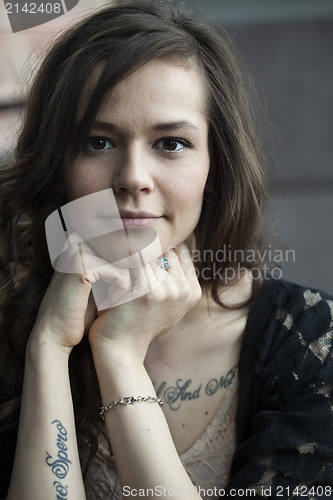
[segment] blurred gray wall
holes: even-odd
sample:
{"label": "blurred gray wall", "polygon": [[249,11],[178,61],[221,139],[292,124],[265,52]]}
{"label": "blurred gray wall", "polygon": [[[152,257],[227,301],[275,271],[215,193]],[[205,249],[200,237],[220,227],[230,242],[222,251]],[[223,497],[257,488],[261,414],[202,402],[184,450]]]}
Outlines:
{"label": "blurred gray wall", "polygon": [[314,20],[252,26],[235,31],[235,36],[247,62],[252,68],[258,86],[266,97],[266,117],[275,129],[275,134],[267,144],[266,149],[271,168],[272,188],[271,210],[275,216],[277,227],[288,248],[295,250],[295,261],[283,263],[285,278],[326,289],[333,293],[333,144],[333,20]]}
{"label": "blurred gray wall", "polygon": [[224,0],[203,2],[201,4],[206,15],[210,16],[212,22],[227,29],[240,49],[246,64],[250,69],[264,104],[268,134],[266,153],[270,165],[272,185],[269,224],[273,234],[278,230],[280,242],[271,239],[272,248],[295,250],[295,260],[292,253],[285,254],[287,262],[282,263],[283,278],[324,289],[333,293],[333,142],[333,1],[319,0],[263,0]]}

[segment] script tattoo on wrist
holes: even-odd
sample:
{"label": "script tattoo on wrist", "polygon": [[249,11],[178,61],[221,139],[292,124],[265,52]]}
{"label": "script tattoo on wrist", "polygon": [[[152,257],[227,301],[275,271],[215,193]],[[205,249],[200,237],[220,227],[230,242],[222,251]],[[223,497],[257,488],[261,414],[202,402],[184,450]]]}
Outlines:
{"label": "script tattoo on wrist", "polygon": [[55,424],[58,432],[57,437],[57,455],[54,459],[47,451],[46,454],[46,461],[47,465],[51,468],[52,472],[57,478],[53,483],[57,495],[55,500],[63,500],[67,499],[68,491],[68,486],[63,484],[61,481],[65,479],[67,476],[71,462],[68,457],[68,450],[67,443],[68,439],[67,435],[67,431],[64,427],[59,420],[55,420],[50,423]]}
{"label": "script tattoo on wrist", "polygon": [[235,366],[227,372],[227,374],[221,376],[219,379],[215,378],[209,380],[205,385],[201,384],[197,388],[189,387],[193,384],[191,378],[185,381],[180,378],[176,380],[175,386],[167,386],[167,382],[163,381],[160,385],[156,392],[157,397],[161,397],[164,403],[168,405],[170,409],[175,411],[179,409],[184,401],[190,401],[199,398],[203,393],[209,396],[214,395],[218,390],[225,389],[230,386],[234,379],[235,378],[237,366]]}

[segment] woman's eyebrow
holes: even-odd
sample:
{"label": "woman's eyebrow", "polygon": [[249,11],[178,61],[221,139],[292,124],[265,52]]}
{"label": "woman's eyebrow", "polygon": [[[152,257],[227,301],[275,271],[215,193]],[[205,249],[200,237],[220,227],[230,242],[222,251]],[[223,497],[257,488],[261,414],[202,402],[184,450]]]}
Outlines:
{"label": "woman's eyebrow", "polygon": [[[151,130],[156,131],[166,131],[182,129],[189,129],[198,130],[197,126],[192,123],[191,121],[187,120],[181,120],[177,121],[169,122],[155,124],[151,128]],[[96,129],[108,132],[114,132],[121,131],[121,128],[114,124],[110,122],[106,122],[97,120],[92,123],[91,129]]]}
{"label": "woman's eyebrow", "polygon": [[153,130],[159,131],[179,129],[187,128],[191,129],[198,130],[197,126],[196,126],[191,122],[187,120],[181,120],[179,121],[169,122],[157,124],[152,127]]}

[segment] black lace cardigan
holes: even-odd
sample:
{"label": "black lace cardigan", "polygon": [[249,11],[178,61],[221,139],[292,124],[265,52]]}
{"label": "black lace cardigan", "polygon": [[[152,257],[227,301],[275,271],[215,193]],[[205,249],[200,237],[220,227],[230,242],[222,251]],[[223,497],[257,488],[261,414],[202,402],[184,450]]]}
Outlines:
{"label": "black lace cardigan", "polygon": [[[232,464],[229,484],[221,494],[221,498],[251,498],[302,499],[333,498],[333,298],[323,292],[293,284],[283,280],[270,279],[265,281],[257,298],[250,310],[239,361],[239,373],[240,387],[237,417],[237,445]],[[15,447],[15,431],[0,438],[0,498],[6,497]]]}
{"label": "black lace cardigan", "polygon": [[323,292],[284,281],[271,279],[265,281],[258,297],[250,311],[239,361],[240,389],[237,418],[237,448],[232,462],[231,477],[224,497],[243,498],[253,497],[284,499],[294,498],[299,499],[333,498],[333,298]]}

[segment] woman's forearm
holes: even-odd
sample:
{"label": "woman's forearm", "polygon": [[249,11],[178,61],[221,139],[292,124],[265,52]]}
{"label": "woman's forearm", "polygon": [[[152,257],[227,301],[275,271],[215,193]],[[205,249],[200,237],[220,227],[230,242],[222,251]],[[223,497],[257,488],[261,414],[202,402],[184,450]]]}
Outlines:
{"label": "woman's forearm", "polygon": [[[127,497],[136,496],[141,488],[151,496],[156,490],[156,497],[162,495],[166,497],[175,495],[195,499],[199,498],[180,460],[172,439],[164,414],[158,403],[138,402],[132,405],[120,406],[105,413],[105,419],[121,485]],[[101,390],[103,406],[113,401],[119,401],[122,396],[156,396],[152,383],[142,363],[128,360],[126,354],[107,356],[105,352],[101,355],[93,353]]]}
{"label": "woman's forearm", "polygon": [[13,471],[7,500],[25,500],[84,499],[85,495],[78,454],[72,401],[68,371],[68,353],[45,341],[27,350],[21,410],[17,445]]}

